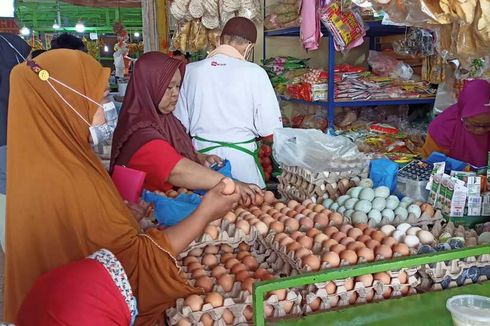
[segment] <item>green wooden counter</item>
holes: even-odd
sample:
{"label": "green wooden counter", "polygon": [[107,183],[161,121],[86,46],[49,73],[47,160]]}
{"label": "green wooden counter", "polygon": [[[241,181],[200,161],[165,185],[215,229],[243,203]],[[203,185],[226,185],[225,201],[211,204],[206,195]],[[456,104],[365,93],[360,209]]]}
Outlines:
{"label": "green wooden counter", "polygon": [[479,284],[474,284],[448,290],[433,292],[396,299],[387,300],[376,303],[361,305],[338,310],[313,314],[299,319],[283,320],[272,324],[283,326],[314,325],[343,326],[367,326],[371,325],[382,326],[411,326],[418,325],[443,326],[452,325],[452,320],[450,312],[446,308],[446,303],[447,299],[453,296],[463,294],[473,294],[486,296],[490,296],[490,281]]}

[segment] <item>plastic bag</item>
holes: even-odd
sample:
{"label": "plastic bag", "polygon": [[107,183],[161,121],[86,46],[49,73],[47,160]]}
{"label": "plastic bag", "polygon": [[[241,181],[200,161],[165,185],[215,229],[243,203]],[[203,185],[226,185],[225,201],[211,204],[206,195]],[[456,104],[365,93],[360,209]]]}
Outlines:
{"label": "plastic bag", "polygon": [[389,188],[392,193],[396,190],[396,178],[398,170],[398,165],[391,160],[384,158],[371,161],[370,168],[369,177],[373,182],[374,187],[385,186]]}
{"label": "plastic bag", "polygon": [[274,135],[273,154],[275,159],[280,163],[289,166],[295,166],[307,169],[313,172],[321,172],[326,171],[337,172],[350,171],[363,168],[365,164],[365,156],[359,152],[356,145],[347,138],[342,136],[333,136],[325,134],[319,130],[282,128],[275,131]]}
{"label": "plastic bag", "polygon": [[142,199],[146,202],[154,204],[154,214],[159,224],[167,227],[175,225],[187,217],[195,211],[201,202],[201,198],[196,194],[189,195],[187,194],[180,194],[174,199],[162,196],[146,190],[144,190]]}
{"label": "plastic bag", "polygon": [[377,51],[369,51],[368,64],[372,67],[373,71],[376,75],[383,76],[388,76],[392,78],[400,79],[405,80],[410,80],[413,74],[413,69],[407,64],[381,52]]}

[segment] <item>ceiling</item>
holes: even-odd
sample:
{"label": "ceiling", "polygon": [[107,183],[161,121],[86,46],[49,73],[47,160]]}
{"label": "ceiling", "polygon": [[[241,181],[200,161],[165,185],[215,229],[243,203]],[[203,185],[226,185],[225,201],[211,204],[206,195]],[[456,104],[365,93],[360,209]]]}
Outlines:
{"label": "ceiling", "polygon": [[[57,18],[57,9],[59,5],[62,30],[69,31],[73,31],[75,25],[78,21],[82,21],[86,27],[87,32],[93,31],[102,32],[112,32],[112,26],[115,21],[121,21],[129,31],[141,31],[142,24],[141,11],[140,7],[127,8],[127,7],[117,7],[117,1],[111,0],[66,0],[58,2],[55,0],[17,0],[15,3],[16,13],[16,17],[20,25],[24,25],[37,31],[42,32],[54,32],[52,26]],[[74,5],[66,2],[74,2],[87,4],[91,3],[98,4],[104,3],[105,7],[91,7]],[[120,0],[119,4],[125,3],[134,5],[139,3],[139,0]],[[113,5],[113,7],[106,7],[109,5]]]}

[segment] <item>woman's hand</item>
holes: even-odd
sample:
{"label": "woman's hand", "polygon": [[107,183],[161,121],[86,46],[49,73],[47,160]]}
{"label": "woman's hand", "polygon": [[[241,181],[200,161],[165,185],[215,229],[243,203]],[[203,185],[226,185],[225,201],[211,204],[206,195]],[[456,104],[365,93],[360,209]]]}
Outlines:
{"label": "woman's hand", "polygon": [[234,208],[240,199],[240,193],[241,189],[235,182],[235,189],[233,193],[229,195],[223,193],[224,188],[230,183],[234,183],[231,179],[227,178],[222,178],[224,179],[213,188],[207,192],[203,198],[201,203],[197,209],[196,212],[206,218],[210,222],[223,217],[223,216]]}
{"label": "woman's hand", "polygon": [[140,222],[143,218],[149,215],[151,208],[151,204],[147,203],[142,200],[139,200],[141,201],[137,204],[126,201],[125,202],[127,206],[131,211],[136,220],[136,221]]}
{"label": "woman's hand", "polygon": [[255,205],[256,203],[255,199],[257,194],[263,195],[263,192],[257,185],[253,184],[249,184],[241,182],[235,181],[235,182],[237,186],[240,190],[241,198],[240,202],[245,206],[249,206],[251,202],[251,204]]}
{"label": "woman's hand", "polygon": [[197,154],[200,164],[204,166],[209,167],[215,164],[221,165],[223,162],[223,160],[219,157],[215,155],[209,155],[197,153],[199,154]]}

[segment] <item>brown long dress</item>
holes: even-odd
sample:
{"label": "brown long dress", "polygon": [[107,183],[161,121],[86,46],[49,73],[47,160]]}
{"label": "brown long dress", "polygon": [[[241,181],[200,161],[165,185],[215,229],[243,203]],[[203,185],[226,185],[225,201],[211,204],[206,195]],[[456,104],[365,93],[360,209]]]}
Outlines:
{"label": "brown long dress", "polygon": [[[112,183],[110,177],[90,147],[88,126],[56,94],[45,81],[41,80],[25,63],[15,67],[11,75],[11,90],[9,107],[6,241],[5,320],[13,322],[22,301],[36,279],[43,273],[67,263],[76,261],[101,248],[107,248],[115,254],[124,267],[138,301],[139,314],[137,325],[154,325],[166,308],[173,304],[175,299],[196,291],[182,280],[173,258],[174,253],[163,233],[153,230],[143,234]],[[109,71],[88,55],[79,51],[59,49],[47,52],[36,58],[36,62],[52,76],[97,101],[101,100],[108,81]],[[57,90],[90,123],[98,106],[53,82]]]}

